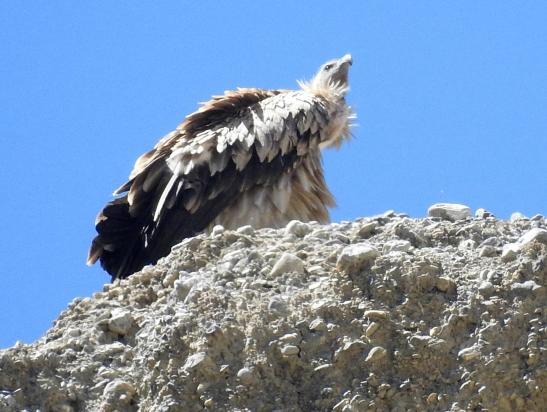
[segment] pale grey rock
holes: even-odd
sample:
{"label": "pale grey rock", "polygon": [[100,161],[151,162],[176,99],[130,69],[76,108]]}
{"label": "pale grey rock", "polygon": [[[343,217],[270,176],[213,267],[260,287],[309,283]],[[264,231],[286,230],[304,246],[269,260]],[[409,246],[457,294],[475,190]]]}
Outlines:
{"label": "pale grey rock", "polygon": [[[171,255],[125,280],[110,284],[91,297],[72,301],[43,338],[31,344],[20,343],[0,352],[0,411],[54,411],[283,410],[343,411],[468,410],[533,411],[545,404],[545,352],[546,252],[544,219],[505,221],[492,217],[451,221],[443,219],[414,219],[392,212],[380,216],[325,226],[310,222],[308,234],[287,233],[287,229],[238,229],[199,235],[174,247]],[[272,276],[272,269],[286,253],[297,259]],[[499,257],[503,244],[514,246],[513,260]],[[496,248],[496,255],[484,256],[482,248]]]}
{"label": "pale grey rock", "polygon": [[252,235],[255,231],[255,229],[250,225],[244,225],[246,226],[242,226],[237,229],[236,232],[245,235]]}
{"label": "pale grey rock", "polygon": [[502,261],[507,262],[509,262],[516,259],[517,256],[521,249],[519,245],[514,243],[510,243],[503,246],[501,256]]}
{"label": "pale grey rock", "polygon": [[448,293],[455,293],[457,288],[456,282],[452,279],[448,277],[444,277],[440,276],[442,277],[437,278],[436,285],[437,289],[443,292]]}
{"label": "pale grey rock", "polygon": [[122,309],[114,309],[112,313],[111,317],[108,322],[108,329],[113,332],[122,335],[126,335],[129,331],[133,325],[133,318],[130,312],[126,310]]}
{"label": "pale grey rock", "polygon": [[408,252],[412,247],[412,243],[406,240],[393,240],[385,243],[383,246],[382,252],[385,254],[391,252]]}
{"label": "pale grey rock", "polygon": [[542,228],[533,228],[527,232],[518,239],[517,244],[521,247],[519,248],[524,248],[530,246],[534,242],[538,242],[547,245],[547,230]]}
{"label": "pale grey rock", "polygon": [[281,352],[283,356],[297,356],[300,351],[300,350],[297,346],[293,345],[286,345],[281,348]]}
{"label": "pale grey rock", "polygon": [[377,363],[383,360],[387,357],[387,351],[385,348],[378,346],[371,348],[365,360],[365,362],[370,363],[372,364]]}
{"label": "pale grey rock", "polygon": [[481,282],[478,288],[479,293],[485,297],[489,297],[493,294],[495,290],[494,286],[491,282],[487,281],[482,281],[484,282]]}
{"label": "pale grey rock", "polygon": [[358,243],[345,247],[340,254],[336,264],[338,269],[342,271],[355,271],[360,269],[364,266],[373,262],[379,253],[375,247],[368,243]]}
{"label": "pale grey rock", "polygon": [[117,379],[108,383],[105,387],[103,393],[103,399],[102,410],[109,411],[118,411],[129,406],[133,399],[136,393],[136,389],[132,383],[121,379]]}
{"label": "pale grey rock", "polygon": [[225,232],[225,228],[221,225],[216,225],[212,228],[211,232],[211,236],[213,237],[217,237],[220,236]]}
{"label": "pale grey rock", "polygon": [[475,217],[479,219],[485,219],[490,217],[494,217],[494,215],[490,212],[483,208],[478,208],[475,213]]}
{"label": "pale grey rock", "polygon": [[305,265],[303,261],[298,257],[293,254],[289,253],[283,253],[274,265],[270,272],[270,277],[277,277],[283,274],[287,273],[294,272],[298,274],[305,274]]}
{"label": "pale grey rock", "polygon": [[373,235],[378,225],[379,224],[375,221],[371,221],[371,222],[364,223],[359,229],[357,233],[359,237],[367,239],[368,238]]}
{"label": "pale grey rock", "polygon": [[473,347],[468,347],[463,349],[458,352],[458,357],[460,357],[466,362],[472,361],[475,360],[480,357],[480,350],[475,346],[471,346]]}
{"label": "pale grey rock", "polygon": [[514,223],[520,220],[528,220],[528,218],[523,214],[519,212],[513,212],[510,217],[510,222]]}
{"label": "pale grey rock", "polygon": [[289,222],[286,227],[285,229],[285,233],[294,235],[298,237],[303,237],[312,231],[312,229],[308,223],[304,223],[296,220],[292,220],[294,221]]}
{"label": "pale grey rock", "polygon": [[237,376],[240,381],[245,385],[250,385],[254,383],[256,379],[253,372],[250,368],[244,367],[245,368],[241,368],[237,373]]}
{"label": "pale grey rock", "polygon": [[464,205],[459,204],[439,203],[431,206],[428,210],[428,216],[432,217],[436,217],[447,220],[452,221],[462,220],[467,218],[471,216],[471,211],[469,207]]}
{"label": "pale grey rock", "polygon": [[547,230],[543,228],[533,228],[522,235],[517,241],[513,243],[509,243],[503,246],[502,253],[501,257],[503,261],[509,262],[515,259],[521,251],[530,247],[536,242],[547,245]]}
{"label": "pale grey rock", "polygon": [[479,256],[482,257],[492,257],[497,256],[498,253],[498,249],[496,247],[488,245],[485,245],[479,248]]}

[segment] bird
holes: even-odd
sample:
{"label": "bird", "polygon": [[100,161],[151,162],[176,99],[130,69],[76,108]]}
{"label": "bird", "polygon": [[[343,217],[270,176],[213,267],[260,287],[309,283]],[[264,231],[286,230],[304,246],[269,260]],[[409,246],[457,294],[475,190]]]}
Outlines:
{"label": "bird", "polygon": [[351,120],[355,117],[345,98],[349,89],[348,71],[354,60],[349,53],[342,57],[324,63],[310,81],[298,81],[299,90],[238,88],[213,97],[188,116],[176,129],[165,136],[150,150],[137,159],[127,182],[113,192],[114,197],[98,214],[95,223],[97,234],[92,241],[86,263],[91,266],[99,260],[103,269],[111,275],[112,281],[125,278],[169,254],[172,247],[185,239],[210,230],[218,224],[230,230],[247,225],[257,228],[280,228],[293,220],[329,223],[329,208],[335,207],[335,201],[326,184],[323,171],[321,149],[339,146],[351,137]]}

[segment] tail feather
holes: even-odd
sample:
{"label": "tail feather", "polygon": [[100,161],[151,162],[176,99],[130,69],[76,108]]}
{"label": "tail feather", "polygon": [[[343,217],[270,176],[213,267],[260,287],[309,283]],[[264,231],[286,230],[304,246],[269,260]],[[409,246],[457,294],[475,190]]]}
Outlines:
{"label": "tail feather", "polygon": [[87,261],[88,265],[91,265],[100,259],[101,265],[112,276],[113,280],[117,278],[125,278],[148,263],[145,256],[142,252],[142,245],[139,241],[140,237],[141,227],[139,220],[131,216],[129,212],[129,205],[127,201],[127,195],[108,203],[98,215],[96,227],[98,234],[93,240],[89,252]]}

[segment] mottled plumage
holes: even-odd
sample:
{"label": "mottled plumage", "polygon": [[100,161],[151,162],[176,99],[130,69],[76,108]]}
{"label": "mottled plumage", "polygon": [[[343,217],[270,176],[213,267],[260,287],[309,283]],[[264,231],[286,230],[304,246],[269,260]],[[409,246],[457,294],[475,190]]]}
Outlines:
{"label": "mottled plumage", "polygon": [[352,62],[350,54],[323,65],[311,82],[300,82],[301,91],[240,89],[215,97],[185,119],[177,129],[162,138],[154,148],[137,159],[128,181],[113,193],[119,196],[106,205],[96,219],[97,236],[93,239],[88,258],[88,265],[100,260],[103,268],[111,274],[113,279],[127,277],[147,264],[151,264],[169,253],[172,246],[217,224],[230,229],[249,224],[255,227],[281,227],[291,220],[329,222],[328,207],[334,206],[334,200],[324,181],[320,148],[339,145],[349,134],[351,111],[344,98],[348,88],[348,69]]}

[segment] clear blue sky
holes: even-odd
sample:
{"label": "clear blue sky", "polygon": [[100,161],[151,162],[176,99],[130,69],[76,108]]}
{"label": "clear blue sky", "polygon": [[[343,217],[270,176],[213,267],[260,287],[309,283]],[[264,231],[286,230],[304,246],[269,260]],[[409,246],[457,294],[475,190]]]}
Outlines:
{"label": "clear blue sky", "polygon": [[0,221],[0,347],[10,346],[17,340],[28,342],[40,337],[73,298],[97,292],[109,278],[100,268],[84,266],[88,245],[94,234],[93,220],[114,189],[124,182],[137,156],[149,148],[210,96],[235,87],[295,88],[295,80],[309,78],[323,61],[349,52],[354,55],[349,100],[358,115],[355,139],[339,151],[325,155],[326,176],[340,206],[331,213],[335,221],[376,214],[391,209],[420,218],[434,202],[457,202],[488,209],[503,219],[515,211],[547,215],[547,2],[439,1],[280,1],[270,2],[248,1],[223,2],[209,1],[26,2],[0,1],[0,134],[2,147]]}

